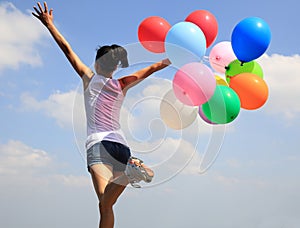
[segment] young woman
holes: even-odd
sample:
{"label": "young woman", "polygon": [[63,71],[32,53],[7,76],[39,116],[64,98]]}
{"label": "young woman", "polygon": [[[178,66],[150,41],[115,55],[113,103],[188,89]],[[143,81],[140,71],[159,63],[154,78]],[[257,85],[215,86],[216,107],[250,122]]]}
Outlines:
{"label": "young woman", "polygon": [[97,51],[94,67],[94,71],[84,64],[72,49],[70,45],[58,30],[53,22],[53,9],[48,10],[47,2],[44,2],[44,7],[39,3],[33,7],[35,12],[31,13],[44,24],[77,73],[82,79],[84,90],[84,94],[85,108],[87,120],[87,139],[86,143],[87,153],[87,164],[99,202],[100,218],[99,228],[112,228],[114,225],[114,219],[113,206],[121,194],[129,183],[134,184],[142,180],[146,182],[150,182],[153,176],[153,172],[143,164],[141,160],[131,157],[131,152],[120,129],[119,119],[120,109],[127,90],[135,85],[155,72],[167,67],[171,62],[167,59],[155,63],[128,76],[125,76],[119,79],[113,79],[113,75],[118,66],[124,67],[128,66],[127,52],[124,48],[118,45],[108,45],[100,47]]}

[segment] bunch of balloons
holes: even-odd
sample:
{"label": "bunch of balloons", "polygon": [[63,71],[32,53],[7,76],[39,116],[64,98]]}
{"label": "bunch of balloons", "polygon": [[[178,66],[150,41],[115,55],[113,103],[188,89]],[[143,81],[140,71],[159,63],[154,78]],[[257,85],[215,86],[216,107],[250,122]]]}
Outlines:
{"label": "bunch of balloons", "polygon": [[[232,32],[231,37],[231,41],[223,41],[213,45],[208,56],[205,56],[208,47],[212,45],[216,39],[218,32],[218,23],[215,16],[207,10],[196,10],[187,16],[185,20],[177,23],[172,26],[164,18],[156,16],[148,17],[141,22],[138,28],[138,38],[142,46],[149,51],[155,53],[165,53],[177,70],[173,79],[173,90],[168,92],[161,105],[161,116],[165,123],[170,127],[176,129],[181,129],[191,124],[196,117],[194,114],[196,108],[199,116],[206,122],[210,124],[226,124],[232,122],[238,115],[241,108],[249,110],[254,110],[259,108],[264,105],[268,97],[268,87],[263,78],[263,71],[261,67],[255,60],[265,53],[271,41],[271,32],[269,27],[265,21],[257,17],[249,17],[244,19],[237,23]],[[209,61],[209,66],[203,63],[206,57]],[[225,74],[225,80],[215,73]],[[172,122],[166,118],[173,115]],[[171,105],[174,108],[167,108]]]}

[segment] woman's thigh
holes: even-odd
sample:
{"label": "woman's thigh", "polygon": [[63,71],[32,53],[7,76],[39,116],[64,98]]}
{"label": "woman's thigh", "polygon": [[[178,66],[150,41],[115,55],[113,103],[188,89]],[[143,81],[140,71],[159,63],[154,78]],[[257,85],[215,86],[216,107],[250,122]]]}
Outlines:
{"label": "woman's thigh", "polygon": [[91,174],[94,187],[99,200],[99,202],[104,193],[106,187],[111,181],[114,177],[113,167],[107,164],[95,164],[90,167],[90,172]]}

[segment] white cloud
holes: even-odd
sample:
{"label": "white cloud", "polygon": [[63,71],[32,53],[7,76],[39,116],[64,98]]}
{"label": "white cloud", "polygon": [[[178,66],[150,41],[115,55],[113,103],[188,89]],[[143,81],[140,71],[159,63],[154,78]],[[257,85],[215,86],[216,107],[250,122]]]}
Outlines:
{"label": "white cloud", "polygon": [[20,110],[28,112],[41,112],[42,114],[55,120],[59,127],[73,130],[75,141],[79,151],[84,158],[86,157],[85,152],[86,128],[86,121],[84,103],[83,94],[78,88],[77,90],[73,90],[63,93],[58,91],[50,95],[47,99],[41,100],[37,100],[32,94],[28,93],[23,93],[20,98],[21,102],[21,106]]}
{"label": "white cloud", "polygon": [[147,79],[147,87],[144,88],[142,92],[143,96],[147,97],[148,96],[154,96],[159,98],[162,99],[165,94],[172,88],[172,81],[166,79],[151,77],[153,78]]}
{"label": "white cloud", "polygon": [[197,147],[195,142],[190,142],[182,138],[177,139],[168,137],[153,141],[146,141],[142,142],[134,141],[129,141],[133,156],[138,157],[145,161],[145,164],[152,168],[155,173],[155,177],[152,183],[145,186],[149,187],[161,184],[170,180],[180,173],[186,175],[199,175],[200,169],[200,163],[203,156]]}
{"label": "white cloud", "polygon": [[28,93],[23,93],[21,96],[22,109],[28,111],[40,111],[44,113],[48,116],[55,119],[60,127],[67,127],[72,128],[73,124],[73,112],[77,114],[74,116],[75,125],[79,127],[78,128],[82,129],[85,123],[85,120],[81,120],[82,115],[78,115],[79,112],[84,113],[84,108],[82,100],[82,96],[75,91],[76,90],[72,90],[68,92],[62,93],[58,91],[55,93],[50,95],[47,99],[39,101],[35,97]]}
{"label": "white cloud", "polygon": [[242,166],[242,162],[237,159],[231,158],[233,159],[228,159],[226,162],[227,165],[232,168],[240,168]]}
{"label": "white cloud", "polygon": [[122,108],[120,118],[120,122],[123,128],[129,132],[126,133],[132,133],[136,132],[138,135],[143,133],[141,132],[147,132],[147,130],[150,130],[152,122],[160,118],[159,110],[160,104],[165,94],[171,87],[171,81],[159,78],[149,78],[142,82],[130,90],[128,92]]}
{"label": "white cloud", "polygon": [[[209,134],[204,135],[197,133],[196,129],[190,128],[185,129],[177,134],[167,134],[154,140],[140,140],[132,137],[128,142],[132,151],[134,156],[140,157],[145,160],[147,164],[153,168],[158,177],[153,184],[156,184],[167,181],[175,176],[176,174],[181,173],[189,175],[198,175],[206,173],[213,165],[219,155],[224,138],[225,130],[224,126],[216,126],[213,131]],[[196,123],[195,128],[199,127]],[[234,164],[237,165],[237,160]]]}
{"label": "white cloud", "polygon": [[33,148],[20,141],[11,140],[4,144],[0,144],[0,179],[3,186],[21,186],[25,187],[36,186],[41,184],[45,185],[54,184],[54,183],[63,185],[67,186],[78,187],[84,187],[90,185],[90,179],[86,176],[77,176],[70,174],[65,174],[58,170],[59,167],[64,165],[52,157],[46,151],[39,149]]}
{"label": "white cloud", "polygon": [[43,38],[49,36],[45,28],[43,28],[39,22],[30,14],[23,13],[18,9],[11,3],[7,2],[1,2],[0,5],[0,51],[0,71],[6,68],[11,68],[16,69],[22,64],[28,64],[32,66],[41,65],[42,63],[40,57],[36,48],[36,44],[41,43]]}
{"label": "white cloud", "polygon": [[38,149],[34,149],[19,141],[10,140],[7,144],[0,145],[0,174],[3,175],[11,175],[9,174],[18,175],[28,173],[33,173],[37,171],[42,168],[46,167],[53,161],[45,151]]}
{"label": "white cloud", "polygon": [[267,181],[258,179],[259,178],[242,178],[230,176],[226,176],[223,174],[219,173],[213,173],[212,176],[214,179],[216,181],[220,183],[226,188],[236,189],[237,188],[241,186],[251,186],[257,189],[263,189],[267,188],[269,184]]}
{"label": "white cloud", "polygon": [[85,176],[66,175],[59,174],[58,175],[54,175],[53,174],[52,179],[57,182],[62,183],[66,186],[75,187],[84,187],[89,186],[91,185],[91,181],[89,177]]}
{"label": "white cloud", "polygon": [[[4,144],[0,144],[0,180],[1,184],[0,193],[0,210],[5,213],[0,222],[0,227],[35,227],[42,223],[48,224],[42,227],[75,227],[68,221],[74,221],[74,214],[77,219],[76,223],[81,223],[82,210],[76,210],[78,205],[85,207],[84,211],[91,209],[89,214],[94,212],[94,207],[89,205],[93,205],[96,200],[91,181],[89,176],[83,174],[81,175],[66,174],[67,170],[65,164],[55,158],[45,151],[40,149],[34,148],[20,141],[11,140]],[[84,223],[77,226],[84,227]],[[67,219],[60,219],[62,216]],[[18,219],[12,219],[18,216]],[[61,167],[65,169],[58,169]]]}
{"label": "white cloud", "polygon": [[261,65],[264,72],[264,78],[269,87],[269,98],[264,108],[268,112],[272,114],[278,114],[288,119],[292,119],[298,116],[300,109],[300,103],[298,102],[300,95],[299,84],[300,86],[300,77],[298,76],[300,71],[300,55],[288,56],[284,56],[275,54],[270,56],[265,55],[258,60],[258,63]]}

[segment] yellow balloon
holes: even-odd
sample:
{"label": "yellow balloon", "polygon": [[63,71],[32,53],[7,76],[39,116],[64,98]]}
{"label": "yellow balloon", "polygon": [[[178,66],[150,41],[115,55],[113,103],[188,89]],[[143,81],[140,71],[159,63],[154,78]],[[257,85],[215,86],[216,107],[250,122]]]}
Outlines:
{"label": "yellow balloon", "polygon": [[229,86],[227,82],[225,81],[227,80],[225,80],[221,77],[217,75],[215,75],[215,77],[217,85],[222,85]]}

